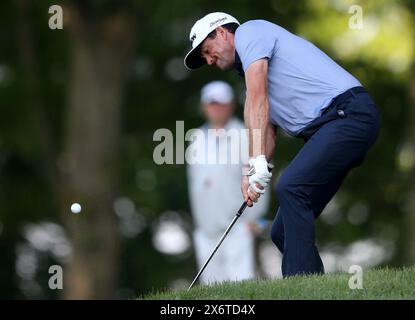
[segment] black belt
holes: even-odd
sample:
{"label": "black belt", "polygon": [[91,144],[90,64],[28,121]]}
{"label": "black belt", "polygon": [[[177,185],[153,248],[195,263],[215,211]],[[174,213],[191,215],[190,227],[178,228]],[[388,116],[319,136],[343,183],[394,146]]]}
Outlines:
{"label": "black belt", "polygon": [[347,90],[334,98],[333,99],[327,108],[324,109],[321,115],[304,128],[299,135],[301,137],[306,141],[324,124],[328,122],[336,119],[346,117],[345,112],[342,108],[343,102],[347,101],[350,97],[356,97],[360,93],[365,93],[367,92],[363,87],[359,86]]}
{"label": "black belt", "polygon": [[355,97],[360,93],[367,93],[366,89],[364,87],[358,86],[347,90],[334,98],[330,104],[323,112],[323,114],[328,110],[340,104],[351,97]]}

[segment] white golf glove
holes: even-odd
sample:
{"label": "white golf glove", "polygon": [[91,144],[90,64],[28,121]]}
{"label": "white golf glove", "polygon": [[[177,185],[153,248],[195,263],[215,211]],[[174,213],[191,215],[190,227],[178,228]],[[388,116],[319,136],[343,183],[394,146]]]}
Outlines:
{"label": "white golf glove", "polygon": [[[265,155],[259,155],[258,157],[249,160],[250,169],[248,174],[250,187],[252,190],[260,194],[263,194],[271,179],[272,175],[269,171],[269,165],[267,162]],[[261,185],[262,189],[258,188],[256,184]]]}

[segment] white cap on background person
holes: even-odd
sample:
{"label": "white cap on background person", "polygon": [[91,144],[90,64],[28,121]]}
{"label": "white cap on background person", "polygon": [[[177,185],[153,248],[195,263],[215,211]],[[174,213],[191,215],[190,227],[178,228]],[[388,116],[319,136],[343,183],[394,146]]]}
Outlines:
{"label": "white cap on background person", "polygon": [[222,12],[215,12],[206,15],[202,18],[197,21],[193,26],[190,32],[189,37],[192,47],[186,56],[184,60],[185,66],[189,69],[196,69],[206,64],[206,60],[200,56],[198,50],[195,50],[206,38],[210,33],[218,27],[230,23],[235,23],[240,24],[237,19],[230,15]]}
{"label": "white cap on background person", "polygon": [[232,87],[227,83],[223,81],[212,81],[204,86],[201,91],[201,102],[204,104],[214,103],[227,104],[232,103],[234,99],[234,93]]}

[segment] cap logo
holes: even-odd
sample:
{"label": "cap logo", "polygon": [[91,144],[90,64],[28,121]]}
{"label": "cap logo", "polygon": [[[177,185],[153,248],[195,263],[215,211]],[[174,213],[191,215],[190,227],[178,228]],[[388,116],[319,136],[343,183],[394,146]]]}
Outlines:
{"label": "cap logo", "polygon": [[190,40],[193,45],[193,42],[196,38],[196,33],[195,33],[191,36]]}
{"label": "cap logo", "polygon": [[227,17],[222,17],[224,18],[217,19],[217,20],[210,23],[210,27],[211,27],[219,23],[220,22],[225,21],[223,20],[227,20]]}

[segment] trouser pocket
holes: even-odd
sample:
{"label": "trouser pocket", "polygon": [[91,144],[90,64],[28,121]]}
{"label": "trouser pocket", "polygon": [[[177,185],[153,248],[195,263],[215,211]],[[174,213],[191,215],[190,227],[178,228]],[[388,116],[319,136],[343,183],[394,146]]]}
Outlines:
{"label": "trouser pocket", "polygon": [[318,131],[320,127],[329,122],[340,118],[345,118],[346,114],[344,110],[335,106],[330,106],[325,110],[321,116],[317,118],[312,122],[300,133],[300,137],[301,137],[307,142],[311,137],[314,133]]}

